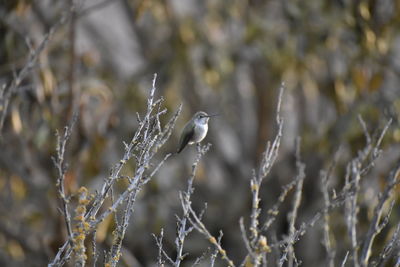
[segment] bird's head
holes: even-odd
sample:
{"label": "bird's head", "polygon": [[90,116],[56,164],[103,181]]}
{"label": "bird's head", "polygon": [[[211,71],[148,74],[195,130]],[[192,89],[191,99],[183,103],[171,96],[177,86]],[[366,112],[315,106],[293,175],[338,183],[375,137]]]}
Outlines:
{"label": "bird's head", "polygon": [[196,124],[207,124],[210,117],[206,112],[200,111],[198,112],[194,115],[194,119]]}

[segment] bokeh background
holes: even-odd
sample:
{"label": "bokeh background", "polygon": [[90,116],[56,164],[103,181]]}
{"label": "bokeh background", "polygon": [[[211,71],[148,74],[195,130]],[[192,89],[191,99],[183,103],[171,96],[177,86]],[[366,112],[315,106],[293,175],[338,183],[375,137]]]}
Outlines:
{"label": "bokeh background", "polygon": [[[263,209],[271,207],[276,201],[282,186],[292,181],[296,173],[294,153],[296,136],[301,136],[301,155],[306,167],[306,179],[298,220],[307,221],[322,205],[320,187],[320,171],[329,167],[340,146],[341,152],[331,183],[332,189],[344,183],[344,166],[365,144],[365,137],[358,119],[361,114],[371,135],[378,134],[391,117],[393,121],[383,141],[383,154],[370,174],[362,180],[363,192],[360,197],[360,229],[368,223],[368,217],[389,172],[400,156],[400,0],[365,1],[336,0],[332,1],[308,0],[248,0],[161,1],[149,0],[0,0],[0,61],[1,111],[6,113],[0,143],[0,263],[5,266],[42,266],[51,259],[65,240],[66,234],[55,187],[56,173],[51,157],[55,154],[56,142],[55,131],[60,130],[69,122],[75,109],[80,112],[67,153],[67,191],[73,195],[82,184],[94,192],[122,155],[124,141],[129,141],[137,127],[136,112],[143,113],[153,76],[157,72],[156,95],[164,98],[168,112],[165,121],[183,104],[183,110],[172,136],[159,158],[176,148],[180,132],[186,121],[198,110],[221,114],[211,119],[209,133],[205,141],[213,145],[202,161],[195,182],[194,206],[200,210],[207,201],[208,207],[204,221],[212,233],[217,235],[220,229],[224,231],[223,245],[234,260],[240,263],[246,252],[239,230],[239,219],[250,215],[251,197],[249,186],[252,169],[257,168],[268,140],[273,138],[277,130],[275,115],[280,83],[286,83],[281,112],[285,120],[283,139],[278,160],[261,191]],[[121,266],[150,266],[156,262],[158,250],[150,233],[158,234],[164,227],[166,248],[173,256],[176,223],[175,214],[181,214],[178,192],[186,188],[186,183],[195,154],[195,147],[189,147],[180,154],[169,159],[152,181],[141,191],[125,241]],[[326,261],[326,253],[321,243],[322,237],[321,226],[317,224],[295,247],[299,259],[303,260],[303,266],[320,266]],[[31,50],[36,48],[52,28],[54,32],[29,73],[12,95],[8,108],[4,110],[4,94],[17,72],[23,68]],[[334,239],[338,248],[338,264],[351,246],[342,216],[333,216]],[[210,245],[200,234],[192,233],[186,242],[187,266]],[[108,249],[112,238],[113,221],[111,217],[99,227],[97,241],[100,249]],[[273,228],[278,237],[288,232],[287,213],[293,195],[289,195]],[[380,251],[400,217],[400,210],[396,204],[387,228],[377,241],[376,250]],[[54,27],[73,5],[75,9],[60,26]]]}

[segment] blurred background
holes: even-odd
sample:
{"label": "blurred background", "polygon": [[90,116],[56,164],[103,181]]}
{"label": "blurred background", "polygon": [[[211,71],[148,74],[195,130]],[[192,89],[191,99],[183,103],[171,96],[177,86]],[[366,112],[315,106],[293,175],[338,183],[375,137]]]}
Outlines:
{"label": "blurred background", "polygon": [[[337,0],[333,1],[307,0],[248,0],[161,1],[147,0],[0,0],[0,68],[1,112],[6,114],[0,142],[0,264],[6,266],[43,266],[53,257],[65,240],[66,234],[55,185],[57,176],[51,157],[55,155],[56,141],[55,130],[62,130],[71,118],[74,110],[80,111],[67,152],[67,191],[73,195],[82,184],[94,192],[108,175],[111,167],[122,157],[123,141],[129,141],[137,126],[136,112],[143,114],[154,73],[158,74],[156,96],[164,98],[168,112],[164,119],[168,120],[182,102],[183,110],[170,140],[159,158],[176,149],[181,129],[195,112],[200,110],[221,115],[210,120],[209,133],[204,142],[213,144],[211,149],[203,159],[195,181],[194,207],[201,209],[205,201],[209,205],[203,221],[215,236],[220,229],[224,231],[223,245],[233,260],[240,263],[246,252],[239,230],[240,216],[248,220],[251,204],[249,184],[253,167],[257,168],[268,140],[272,140],[277,130],[275,113],[280,83],[286,83],[281,112],[285,121],[283,139],[277,163],[261,188],[262,208],[267,209],[275,203],[282,187],[294,179],[296,172],[294,153],[296,136],[301,136],[301,156],[306,165],[306,177],[298,221],[307,221],[323,204],[320,189],[320,171],[330,166],[337,150],[341,148],[337,167],[330,182],[331,188],[338,188],[344,183],[343,170],[346,164],[365,144],[365,137],[357,116],[362,116],[372,136],[378,134],[391,117],[393,122],[383,141],[383,154],[370,174],[363,178],[360,211],[360,226],[367,225],[377,194],[384,186],[388,173],[400,156],[400,0],[364,1]],[[170,158],[141,193],[125,240],[121,266],[150,266],[156,262],[158,251],[151,233],[158,234],[163,226],[165,233],[165,247],[173,256],[176,225],[175,215],[182,215],[178,192],[185,189],[196,148],[188,147],[180,154]],[[317,225],[294,247],[304,266],[320,266],[325,262],[326,252],[321,244],[322,236],[321,226]],[[15,76],[25,65],[31,51],[35,50],[50,30],[52,35],[26,77],[11,96],[7,109],[4,105],[5,93]],[[338,265],[351,245],[342,215],[332,218],[334,239],[338,246]],[[186,241],[187,266],[210,246],[202,236],[193,232]],[[290,193],[271,231],[280,239],[288,231],[287,214],[293,197]],[[113,220],[109,217],[96,232],[99,250],[107,249],[112,241]],[[387,228],[375,247],[379,253],[391,230],[400,219],[400,210],[396,205]],[[58,25],[63,15],[68,18]],[[129,174],[133,171],[128,167],[125,171]],[[68,15],[73,4],[76,8]]]}

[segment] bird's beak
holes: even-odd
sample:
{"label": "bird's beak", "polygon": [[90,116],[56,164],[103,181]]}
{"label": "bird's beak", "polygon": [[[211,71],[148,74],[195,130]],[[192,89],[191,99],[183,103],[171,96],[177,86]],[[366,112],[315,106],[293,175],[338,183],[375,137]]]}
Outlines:
{"label": "bird's beak", "polygon": [[219,116],[219,114],[217,112],[216,114],[212,114],[207,116],[208,117],[212,117]]}

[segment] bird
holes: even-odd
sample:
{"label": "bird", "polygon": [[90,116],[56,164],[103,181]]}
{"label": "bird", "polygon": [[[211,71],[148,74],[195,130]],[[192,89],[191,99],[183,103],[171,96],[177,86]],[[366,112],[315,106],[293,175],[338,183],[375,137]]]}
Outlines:
{"label": "bird", "polygon": [[187,145],[198,144],[204,139],[207,134],[208,130],[208,124],[209,118],[218,115],[216,114],[212,115],[208,115],[205,111],[197,111],[193,116],[186,124],[183,129],[180,138],[177,153],[180,153]]}

